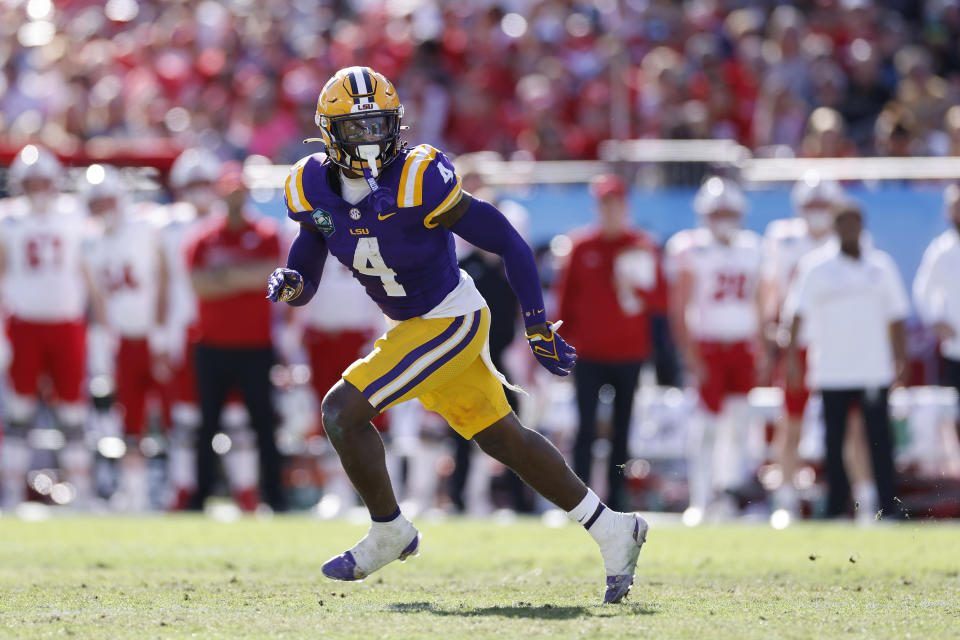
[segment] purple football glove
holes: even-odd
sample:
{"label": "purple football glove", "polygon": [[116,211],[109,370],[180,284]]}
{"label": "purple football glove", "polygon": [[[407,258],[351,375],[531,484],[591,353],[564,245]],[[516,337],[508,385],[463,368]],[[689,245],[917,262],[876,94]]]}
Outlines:
{"label": "purple football glove", "polygon": [[559,376],[567,376],[572,371],[577,359],[576,349],[565,342],[556,331],[561,325],[562,321],[556,323],[548,323],[547,325],[551,332],[551,337],[545,337],[539,334],[527,335],[528,342],[537,360],[550,372]]}
{"label": "purple football glove", "polygon": [[297,298],[303,290],[303,277],[295,270],[284,268],[278,268],[271,275],[268,280],[268,292],[266,298],[274,302],[288,302]]}

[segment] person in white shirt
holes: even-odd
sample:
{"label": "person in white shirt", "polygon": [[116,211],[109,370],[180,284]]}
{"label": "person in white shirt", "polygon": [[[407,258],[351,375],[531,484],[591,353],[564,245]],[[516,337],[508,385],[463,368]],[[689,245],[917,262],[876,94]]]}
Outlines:
{"label": "person in white shirt", "polygon": [[743,482],[742,457],[750,411],[745,395],[755,386],[760,324],[758,289],[761,265],[761,244],[759,235],[740,226],[747,204],[739,186],[727,180],[714,177],[706,181],[695,196],[694,205],[702,224],[701,228],[676,234],[667,244],[668,271],[674,275],[669,298],[671,325],[688,371],[698,384],[703,411],[690,436],[688,464],[691,510],[687,521],[698,522],[705,512],[712,517],[721,517],[734,511],[731,499],[722,492],[739,488]]}
{"label": "person in white shirt", "polygon": [[64,169],[51,151],[29,144],[19,152],[10,168],[9,181],[14,197],[0,203],[3,211],[0,233],[0,275],[3,309],[9,316],[8,329],[12,351],[9,373],[12,389],[5,402],[6,420],[0,463],[3,472],[4,507],[13,507],[23,500],[24,478],[29,467],[31,454],[26,437],[36,417],[38,400],[41,394],[40,379],[46,376],[52,383],[52,406],[57,425],[63,432],[65,444],[58,457],[67,481],[75,488],[76,505],[92,499],[92,453],[85,443],[86,400],[84,390],[86,337],[86,316],[90,276],[83,262],[81,247],[87,224],[84,208],[72,195],[60,192]]}
{"label": "person in white shirt", "polygon": [[862,244],[863,216],[857,203],[847,202],[837,209],[835,221],[837,240],[810,254],[801,261],[796,283],[790,290],[784,311],[791,320],[788,352],[788,376],[797,384],[800,370],[798,359],[801,330],[809,337],[807,356],[807,386],[820,392],[823,404],[828,482],[828,516],[835,517],[847,513],[850,496],[850,487],[843,461],[843,444],[849,410],[857,403],[862,412],[871,452],[879,507],[888,518],[899,516],[894,499],[895,475],[887,398],[890,385],[904,382],[907,371],[904,322],[909,312],[909,301],[897,268],[888,254]]}
{"label": "person in white shirt", "polygon": [[[767,227],[763,242],[764,258],[760,289],[761,301],[765,325],[764,336],[770,345],[769,352],[781,356],[772,379],[782,390],[784,395],[783,410],[777,425],[777,434],[774,448],[783,479],[774,496],[774,504],[793,513],[799,512],[799,499],[795,488],[794,481],[799,462],[797,452],[802,433],[803,417],[810,391],[802,382],[795,387],[787,384],[783,359],[790,329],[781,324],[782,310],[790,285],[795,279],[799,262],[804,256],[821,247],[832,237],[834,224],[833,209],[846,198],[842,188],[836,181],[822,179],[816,174],[809,174],[795,184],[791,192],[791,202],[795,216],[772,221]],[[807,342],[806,336],[800,335],[800,359],[802,368]]]}
{"label": "person in white shirt", "polygon": [[943,359],[943,385],[954,387],[960,394],[960,185],[955,183],[948,186],[944,193],[944,212],[952,227],[933,240],[925,252],[913,284],[914,301],[921,319],[935,330],[940,340],[940,352]]}

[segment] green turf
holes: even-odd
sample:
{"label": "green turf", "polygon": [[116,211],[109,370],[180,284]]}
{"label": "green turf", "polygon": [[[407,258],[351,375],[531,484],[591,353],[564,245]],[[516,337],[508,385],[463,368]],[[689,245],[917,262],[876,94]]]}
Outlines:
{"label": "green turf", "polygon": [[421,524],[424,536],[421,557],[391,565],[362,583],[334,583],[320,576],[321,561],[351,545],[363,532],[363,526],[293,517],[221,523],[198,517],[59,518],[37,523],[0,518],[0,638],[351,638],[698,638],[957,638],[960,634],[960,528],[947,525],[884,526],[866,530],[842,525],[802,525],[781,532],[758,526],[686,529],[674,526],[653,527],[641,557],[640,570],[631,596],[620,606],[598,606],[603,580],[599,557],[589,537],[576,526],[548,530],[537,519],[501,525],[488,521],[459,520]]}

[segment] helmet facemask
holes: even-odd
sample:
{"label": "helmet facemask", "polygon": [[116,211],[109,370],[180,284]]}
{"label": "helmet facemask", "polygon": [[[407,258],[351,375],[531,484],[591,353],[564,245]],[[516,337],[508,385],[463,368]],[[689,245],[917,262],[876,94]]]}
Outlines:
{"label": "helmet facemask", "polygon": [[374,177],[397,156],[399,149],[400,123],[403,113],[403,106],[396,109],[354,113],[342,116],[330,117],[318,114],[315,119],[323,134],[323,140],[327,147],[328,156],[332,163],[359,174],[368,169]]}

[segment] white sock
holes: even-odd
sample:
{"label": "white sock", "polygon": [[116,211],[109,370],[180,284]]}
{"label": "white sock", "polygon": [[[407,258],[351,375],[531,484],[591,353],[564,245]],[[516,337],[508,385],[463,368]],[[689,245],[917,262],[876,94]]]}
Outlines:
{"label": "white sock", "polygon": [[573,520],[586,527],[586,523],[593,517],[598,508],[605,507],[592,489],[588,488],[585,496],[578,505],[567,513],[568,517]]}
{"label": "white sock", "polygon": [[588,487],[587,494],[578,505],[568,512],[568,516],[583,526],[591,536],[602,548],[608,542],[620,532],[617,526],[618,521],[627,518],[632,521],[632,514],[621,513],[611,509],[601,502],[599,497]]}
{"label": "white sock", "polygon": [[408,530],[413,525],[398,509],[396,515],[388,521],[380,521],[372,520],[369,532],[369,536],[379,539],[393,537]]}

